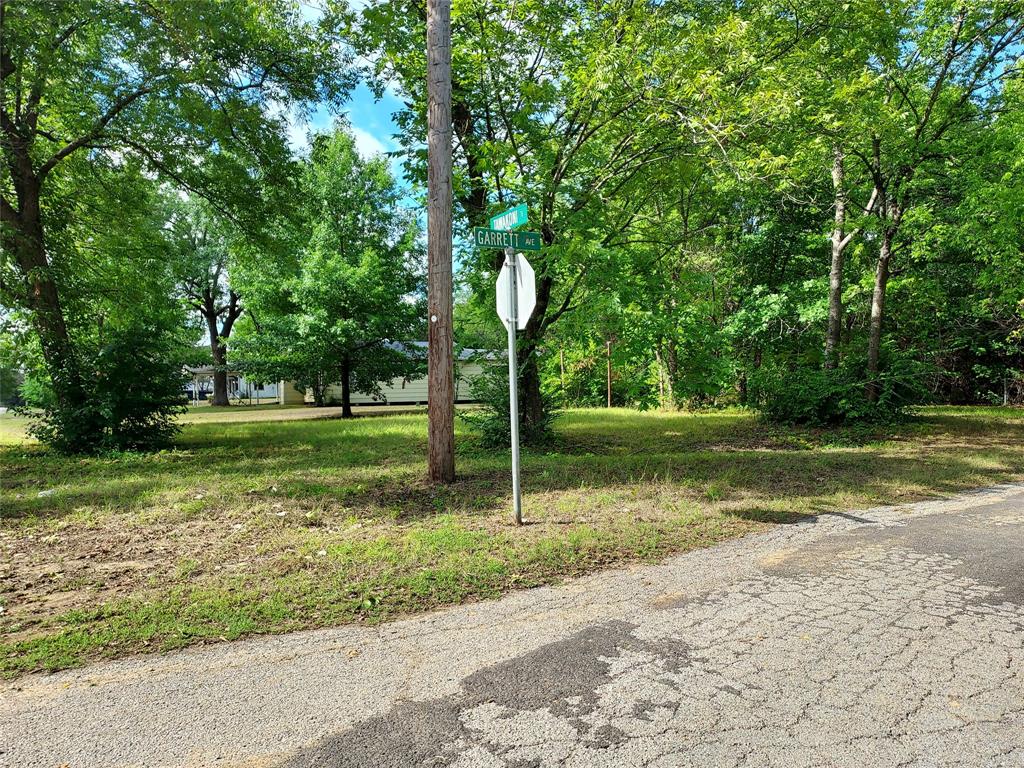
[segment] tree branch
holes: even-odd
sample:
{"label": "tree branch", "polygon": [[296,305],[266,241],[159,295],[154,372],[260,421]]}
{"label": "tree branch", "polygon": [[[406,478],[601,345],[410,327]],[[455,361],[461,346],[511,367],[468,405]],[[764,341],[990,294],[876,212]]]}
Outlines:
{"label": "tree branch", "polygon": [[152,92],[156,87],[151,85],[125,94],[115,101],[108,109],[94,124],[93,128],[86,134],[68,143],[47,160],[41,167],[38,173],[39,182],[62,160],[77,150],[100,137],[104,128],[125,109],[140,98]]}

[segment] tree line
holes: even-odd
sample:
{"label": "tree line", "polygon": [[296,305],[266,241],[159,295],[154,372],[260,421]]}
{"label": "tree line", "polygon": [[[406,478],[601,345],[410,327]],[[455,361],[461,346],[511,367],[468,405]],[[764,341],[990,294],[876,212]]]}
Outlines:
{"label": "tree line", "polygon": [[[545,246],[536,256],[537,306],[521,338],[518,362],[524,427],[547,424],[552,406],[603,403],[611,360],[613,402],[637,407],[747,404],[783,421],[835,422],[890,417],[908,405],[928,401],[984,402],[1020,396],[1024,213],[1020,4],[1011,0],[754,1],[587,2],[526,0],[512,5],[477,0],[453,9],[452,82],[458,283],[455,341],[469,347],[502,348],[493,305],[498,252],[476,251],[464,235],[510,204],[526,202]],[[414,375],[422,363],[390,342],[424,338],[420,220],[407,201],[420,199],[425,181],[425,5],[388,0],[357,7],[327,1],[313,14],[297,3],[232,0],[217,3],[6,0],[0,6],[3,153],[0,280],[5,362],[27,372],[22,394],[43,418],[40,435],[66,450],[144,446],[175,409],[175,375],[205,335],[216,370],[239,366],[254,377],[295,379],[321,402],[329,382],[370,392],[383,380]],[[287,114],[326,104],[339,111],[356,82],[399,93],[404,105],[395,116],[407,188],[391,178],[386,161],[360,158],[343,123],[313,141],[307,157],[295,158],[287,143]]]}

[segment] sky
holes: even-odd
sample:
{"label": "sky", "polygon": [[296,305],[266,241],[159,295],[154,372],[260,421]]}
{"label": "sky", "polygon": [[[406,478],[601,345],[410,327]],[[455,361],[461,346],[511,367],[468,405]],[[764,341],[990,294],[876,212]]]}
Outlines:
{"label": "sky", "polygon": [[[391,115],[404,106],[390,90],[385,90],[380,101],[376,100],[372,91],[361,82],[352,93],[342,112],[349,119],[356,142],[357,149],[364,158],[397,150],[398,144],[394,137],[398,131]],[[309,148],[308,134],[329,131],[335,117],[325,104],[321,104],[313,112],[308,120],[301,120],[293,117],[290,121],[289,141],[294,152],[300,154]],[[322,12],[319,3],[312,0],[299,0],[300,12],[306,20],[312,22],[319,18]],[[367,4],[367,0],[349,0],[349,7],[357,11]],[[401,180],[400,161],[392,158],[392,169],[397,179]]]}
{"label": "sky", "polygon": [[[359,84],[341,111],[349,119],[359,152],[365,159],[378,154],[397,150],[399,146],[395,138],[398,131],[391,115],[404,105],[389,91],[385,91],[380,101],[376,101],[373,92],[363,84]],[[325,104],[316,107],[307,121],[293,116],[290,122],[289,141],[294,152],[302,155],[309,147],[308,135],[312,133],[329,131],[335,117]],[[393,167],[397,169],[398,163],[393,160]]]}

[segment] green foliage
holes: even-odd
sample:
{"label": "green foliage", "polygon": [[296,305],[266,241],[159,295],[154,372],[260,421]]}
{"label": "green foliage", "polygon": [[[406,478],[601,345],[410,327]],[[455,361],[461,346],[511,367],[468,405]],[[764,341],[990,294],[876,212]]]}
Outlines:
{"label": "green foliage", "polygon": [[22,405],[21,389],[23,378],[22,372],[25,361],[24,347],[25,343],[23,332],[19,334],[15,329],[17,324],[8,318],[7,322],[0,323],[0,406],[8,407]]}
{"label": "green foliage", "polygon": [[422,334],[419,295],[421,288],[420,253],[414,216],[400,204],[400,193],[383,157],[365,160],[358,155],[353,137],[344,123],[339,123],[331,134],[316,136],[310,158],[303,164],[300,182],[301,200],[279,223],[285,247],[275,250],[253,248],[238,257],[236,274],[250,310],[251,322],[242,328],[236,347],[241,364],[251,376],[266,380],[289,379],[313,391],[316,402],[323,405],[326,386],[347,376],[352,390],[377,395],[381,382],[414,376],[423,366],[416,348],[398,347],[395,342],[412,341]]}
{"label": "green foliage", "polygon": [[[115,395],[94,391],[95,366],[113,364],[103,360],[95,327],[106,320],[128,328],[140,309],[162,312],[174,290],[166,271],[166,216],[160,216],[158,198],[184,191],[207,199],[239,223],[258,231],[279,194],[287,194],[291,159],[287,141],[286,110],[306,108],[313,101],[337,104],[352,84],[345,47],[336,44],[333,17],[307,22],[297,3],[254,0],[190,3],[173,0],[133,3],[100,0],[41,0],[3,3],[2,119],[0,123],[0,306],[24,312],[46,372],[36,379],[51,395],[45,436],[65,448],[150,443],[149,437],[132,436],[134,427],[114,438],[115,425],[146,421],[137,411],[148,400],[157,409],[152,418],[160,422],[162,396],[138,394],[129,408]],[[137,415],[119,417],[122,406]]]}
{"label": "green foliage", "polygon": [[[459,418],[471,426],[480,436],[482,444],[486,447],[496,449],[505,449],[511,446],[511,424],[509,398],[509,382],[507,362],[482,361],[483,371],[471,384],[471,392],[480,405],[476,408],[458,410]],[[520,441],[522,445],[539,446],[550,444],[554,437],[553,424],[558,415],[551,398],[546,398],[544,405],[544,418],[538,423],[527,423],[520,412]]]}
{"label": "green foliage", "polygon": [[12,366],[4,364],[0,361],[0,406],[9,407],[21,404],[21,397],[20,390],[22,382],[21,372]]}
{"label": "green foliage", "polygon": [[[611,342],[612,402],[642,408],[752,403],[778,419],[824,423],[890,418],[909,399],[991,403],[1024,367],[1024,107],[1020,74],[1021,4],[1007,0],[893,0],[881,8],[877,0],[802,0],[797,13],[774,1],[586,5],[558,0],[466,0],[452,8],[454,171],[457,234],[512,203],[526,202],[545,247],[530,257],[538,277],[538,306],[521,337],[520,390],[533,420],[542,399],[595,406],[606,402],[606,343]],[[237,0],[203,4],[40,0],[5,5],[5,114],[0,186],[20,210],[4,209],[0,277],[4,308],[16,308],[53,385],[77,411],[85,401],[71,390],[90,375],[98,321],[127,322],[169,293],[165,256],[176,255],[177,194],[204,198],[206,217],[223,226],[208,242],[189,241],[170,285],[202,284],[218,295],[213,306],[240,307],[226,288],[243,294],[245,310],[232,351],[257,379],[292,379],[323,401],[327,385],[344,377],[354,391],[375,392],[378,382],[416,374],[422,366],[390,342],[423,338],[418,224],[384,159],[362,160],[344,126],[314,140],[310,156],[296,163],[287,146],[288,111],[338,105],[352,84],[354,53],[371,88],[396,88],[404,103],[395,117],[413,196],[426,180],[424,15],[399,0],[359,5],[331,0],[315,15],[291,1]],[[455,343],[489,349],[504,345],[492,304],[499,252],[467,249],[456,255],[460,282]],[[836,373],[823,370],[823,339],[830,307],[842,328]],[[845,245],[840,307],[828,298],[832,234]],[[871,351],[894,350],[876,372]],[[872,379],[879,400],[859,398]],[[916,365],[922,387],[906,388]]]}
{"label": "green foliage", "polygon": [[767,364],[749,375],[750,400],[768,420],[778,423],[817,426],[833,426],[860,423],[886,423],[901,420],[910,406],[927,402],[928,393],[924,386],[926,367],[910,359],[897,357],[889,360],[885,373],[876,380],[878,396],[875,402],[868,397],[869,382],[863,375],[864,365],[862,360],[847,360],[838,369],[824,369],[816,367],[785,367]]}
{"label": "green foliage", "polygon": [[183,344],[178,329],[154,322],[131,328],[116,327],[106,331],[99,347],[89,351],[89,358],[83,366],[90,374],[87,405],[75,410],[58,407],[44,372],[40,371],[27,379],[23,388],[26,400],[26,412],[32,419],[30,434],[61,453],[97,453],[110,451],[151,450],[167,447],[179,429],[177,417],[185,411],[183,357],[188,347]]}

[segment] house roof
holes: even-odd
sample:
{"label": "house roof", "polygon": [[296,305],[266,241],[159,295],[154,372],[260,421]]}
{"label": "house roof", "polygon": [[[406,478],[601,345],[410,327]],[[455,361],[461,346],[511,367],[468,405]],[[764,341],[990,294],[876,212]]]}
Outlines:
{"label": "house roof", "polygon": [[[492,359],[498,355],[492,350],[469,348],[457,349],[457,359],[460,361],[465,361],[477,358]],[[406,342],[391,342],[387,345],[393,349],[402,350],[409,350],[414,347],[419,354],[425,355],[428,347],[428,342],[424,341],[410,341]]]}
{"label": "house roof", "polygon": [[[206,365],[202,366],[183,366],[186,372],[191,375],[211,375],[215,372],[216,367],[212,365]],[[231,376],[238,376],[243,375],[241,371],[234,369],[228,369],[227,373]]]}

